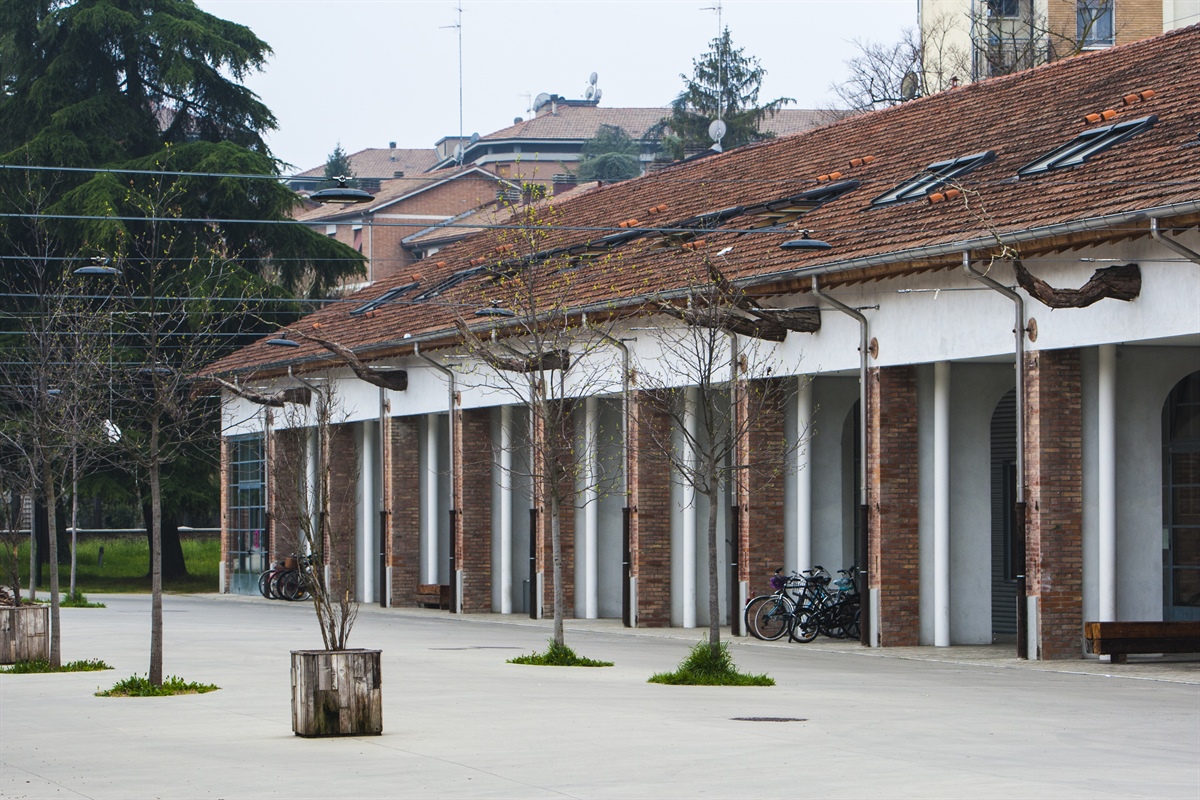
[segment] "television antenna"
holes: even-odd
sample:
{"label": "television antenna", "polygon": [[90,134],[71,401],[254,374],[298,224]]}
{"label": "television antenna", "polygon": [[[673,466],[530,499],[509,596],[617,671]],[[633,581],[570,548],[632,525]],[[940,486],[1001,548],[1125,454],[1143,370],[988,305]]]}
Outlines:
{"label": "television antenna", "polygon": [[461,0],[456,6],[457,15],[455,24],[446,26],[439,26],[443,29],[457,29],[458,57],[458,77],[459,99],[459,127],[458,138],[460,145],[455,151],[456,160],[460,167],[462,163],[462,152],[461,143],[463,139],[463,57],[462,34],[462,7]]}

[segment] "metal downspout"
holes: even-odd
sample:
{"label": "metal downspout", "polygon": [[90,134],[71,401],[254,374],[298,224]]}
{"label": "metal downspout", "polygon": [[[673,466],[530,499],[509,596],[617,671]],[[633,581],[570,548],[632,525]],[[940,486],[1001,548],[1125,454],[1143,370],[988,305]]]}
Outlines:
{"label": "metal downspout", "polygon": [[623,423],[622,456],[625,501],[623,512],[623,626],[628,627],[637,627],[637,577],[632,574],[633,557],[630,538],[632,510],[629,491],[631,463],[629,443],[631,426],[630,411],[631,374],[630,369],[630,353],[626,343],[602,330],[590,326],[585,313],[581,315],[583,328],[594,332],[604,341],[620,349],[622,354],[622,419]]}
{"label": "metal downspout", "polygon": [[457,465],[455,455],[456,433],[455,417],[457,401],[456,376],[454,371],[420,352],[420,342],[415,342],[414,347],[414,355],[424,361],[447,377],[449,390],[448,408],[449,418],[449,427],[448,442],[449,446],[448,463],[451,484],[450,489],[450,543],[451,613],[462,614],[462,575],[457,553],[458,535],[458,510],[456,504],[456,493]]}
{"label": "metal downspout", "polygon": [[1194,262],[1200,265],[1200,253],[1176,241],[1166,238],[1162,233],[1158,225],[1158,218],[1152,217],[1150,220],[1150,231],[1153,239],[1168,248]]}
{"label": "metal downspout", "polygon": [[837,310],[858,320],[860,328],[860,360],[859,377],[860,381],[859,446],[860,467],[859,472],[859,519],[855,545],[855,558],[857,563],[861,608],[860,641],[867,646],[876,646],[878,639],[871,633],[875,623],[869,586],[868,499],[867,466],[868,373],[869,346],[869,325],[865,315],[821,291],[818,276],[812,275],[812,292],[814,296],[827,302]]}
{"label": "metal downspout", "polygon": [[1014,328],[1015,350],[1016,408],[1016,500],[1014,518],[1017,529],[1014,536],[1019,549],[1015,559],[1017,568],[1017,657],[1024,659],[1029,659],[1028,638],[1028,617],[1026,563],[1025,432],[1025,371],[1024,367],[1026,327],[1023,298],[1015,291],[971,267],[969,252],[962,252],[963,270],[971,277],[1012,300],[1015,308],[1015,323]]}

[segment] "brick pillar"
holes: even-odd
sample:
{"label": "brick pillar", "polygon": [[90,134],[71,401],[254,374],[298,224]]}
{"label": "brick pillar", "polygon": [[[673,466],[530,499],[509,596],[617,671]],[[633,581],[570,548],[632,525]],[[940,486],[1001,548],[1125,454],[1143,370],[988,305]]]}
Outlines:
{"label": "brick pillar", "polygon": [[1081,379],[1078,349],[1032,352],[1026,356],[1026,459],[1027,505],[1026,554],[1028,594],[1038,598],[1037,627],[1038,659],[1081,658],[1082,604],[1082,550]]}
{"label": "brick pillar", "polygon": [[465,441],[463,445],[461,526],[463,545],[463,613],[491,612],[492,477],[493,459],[491,436],[491,409],[472,409],[461,411],[462,430]]}
{"label": "brick pillar", "polygon": [[[549,439],[556,439],[558,468],[563,476],[560,486],[561,507],[559,512],[560,524],[560,550],[564,595],[563,618],[574,618],[575,528],[574,511],[576,471],[574,461],[574,418],[568,411],[561,411],[551,416],[557,416],[562,426],[557,437],[547,437],[547,444],[553,447],[555,443]],[[543,605],[547,619],[553,617],[554,583],[551,503],[549,490],[542,493],[544,500],[543,538],[545,572],[543,588]]]}
{"label": "brick pillar", "polygon": [[879,595],[879,646],[915,646],[919,643],[918,442],[917,383],[915,366],[872,368],[869,373],[868,423],[869,541],[869,585]]}
{"label": "brick pillar", "polygon": [[330,569],[330,589],[337,594],[346,588],[353,594],[356,576],[355,559],[357,500],[356,494],[359,477],[359,456],[352,424],[330,425],[327,445],[330,474],[329,483],[329,513],[326,522],[326,562]]}
{"label": "brick pillar", "polygon": [[390,563],[392,570],[392,605],[400,607],[415,606],[419,580],[420,502],[419,489],[420,482],[419,445],[419,416],[392,418],[389,437],[391,454],[392,510],[389,535],[391,540]]}
{"label": "brick pillar", "polygon": [[230,544],[229,519],[229,486],[231,479],[230,456],[230,449],[229,440],[223,436],[220,441],[220,483],[219,487],[220,499],[220,569],[222,573],[222,579],[220,583],[226,593],[229,592],[231,573],[229,560]]}
{"label": "brick pillar", "polygon": [[638,625],[650,627],[669,627],[671,623],[671,471],[668,461],[661,451],[661,446],[669,444],[671,425],[669,416],[643,393],[638,393],[636,479],[638,588]]}
{"label": "brick pillar", "polygon": [[747,444],[746,470],[743,482],[746,489],[741,505],[743,551],[740,558],[740,579],[750,581],[750,595],[769,591],[769,578],[776,569],[784,565],[784,478],[787,472],[785,458],[790,449],[785,437],[785,429],[787,392],[783,380],[752,381],[743,388],[744,407],[748,416],[746,423],[748,435],[742,438]]}
{"label": "brick pillar", "polygon": [[271,521],[272,539],[270,555],[273,559],[296,555],[303,552],[302,542],[304,535],[301,516],[307,506],[307,496],[301,497],[300,492],[308,492],[305,468],[307,429],[273,430],[268,450],[267,471],[267,482],[270,488],[268,506]]}

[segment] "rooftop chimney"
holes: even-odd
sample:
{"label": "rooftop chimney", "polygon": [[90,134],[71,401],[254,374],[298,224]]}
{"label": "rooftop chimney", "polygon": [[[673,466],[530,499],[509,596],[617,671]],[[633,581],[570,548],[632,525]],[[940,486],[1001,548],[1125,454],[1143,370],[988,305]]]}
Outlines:
{"label": "rooftop chimney", "polygon": [[391,149],[395,149],[397,145],[395,141],[390,141],[389,144],[389,148]]}

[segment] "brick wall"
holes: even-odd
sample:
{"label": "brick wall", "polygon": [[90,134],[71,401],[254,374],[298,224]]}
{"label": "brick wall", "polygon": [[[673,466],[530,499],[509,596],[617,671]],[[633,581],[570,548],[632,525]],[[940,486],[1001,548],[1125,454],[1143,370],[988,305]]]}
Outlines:
{"label": "brick wall", "polygon": [[272,559],[301,554],[304,535],[302,520],[306,498],[300,494],[307,487],[304,483],[307,429],[288,429],[273,431],[268,463],[270,492],[269,499],[273,541],[271,555]]}
{"label": "brick wall", "polygon": [[786,385],[795,381],[768,380],[751,382],[744,389],[744,407],[747,413],[748,468],[745,472],[746,500],[742,501],[743,556],[740,563],[740,579],[750,581],[751,595],[769,590],[768,580],[773,572],[784,564],[784,490],[788,444],[785,438],[786,403],[787,399]]}
{"label": "brick wall", "polygon": [[[575,533],[575,464],[572,443],[574,439],[574,422],[568,410],[551,415],[558,416],[561,427],[558,438],[557,458],[560,472],[564,477],[561,482],[559,496],[563,500],[559,511],[560,523],[560,555],[563,580],[564,600],[563,617],[570,618],[574,617]],[[545,568],[543,601],[546,617],[553,616],[554,590],[553,543],[551,532],[551,495],[547,490],[543,495],[545,499],[545,513],[543,522],[544,538],[544,560]],[[548,443],[552,445],[554,437],[548,437]]]}
{"label": "brick wall", "polygon": [[420,506],[419,488],[420,472],[418,457],[419,441],[418,416],[392,418],[390,427],[392,501],[391,530],[392,605],[400,607],[414,606],[419,578]]}
{"label": "brick wall", "polygon": [[[1121,45],[1158,35],[1163,32],[1164,17],[1162,0],[1114,0],[1113,24],[1116,44]],[[1078,0],[1048,0],[1045,27],[1050,34],[1050,44],[1053,51],[1061,55],[1069,55],[1077,45],[1079,32],[1077,14]],[[1125,87],[1117,91],[1114,103],[1125,92],[1133,91],[1140,87]]]}
{"label": "brick wall", "polygon": [[1026,356],[1026,390],[1027,580],[1029,594],[1038,597],[1037,635],[1040,659],[1080,658],[1081,654],[1082,607],[1082,541],[1081,400],[1080,355],[1078,350],[1032,352]]}
{"label": "brick wall", "polygon": [[352,423],[330,426],[328,449],[330,469],[329,516],[326,526],[326,561],[331,574],[330,589],[336,593],[348,588],[352,593],[355,585],[355,547],[357,491],[359,476],[359,457]]}
{"label": "brick wall", "polygon": [[464,438],[462,469],[462,490],[461,525],[463,541],[463,612],[491,612],[492,474],[491,409],[473,409],[462,411],[462,430]]}
{"label": "brick wall", "polygon": [[915,366],[873,368],[869,373],[868,423],[869,549],[870,587],[879,591],[879,626],[881,646],[913,646],[919,643],[918,485],[918,462],[917,383]]}
{"label": "brick wall", "polygon": [[638,567],[639,625],[650,627],[669,627],[671,623],[671,528],[670,466],[657,443],[669,442],[670,418],[642,393],[638,393],[637,435],[639,446],[636,453],[637,489],[637,559]]}

